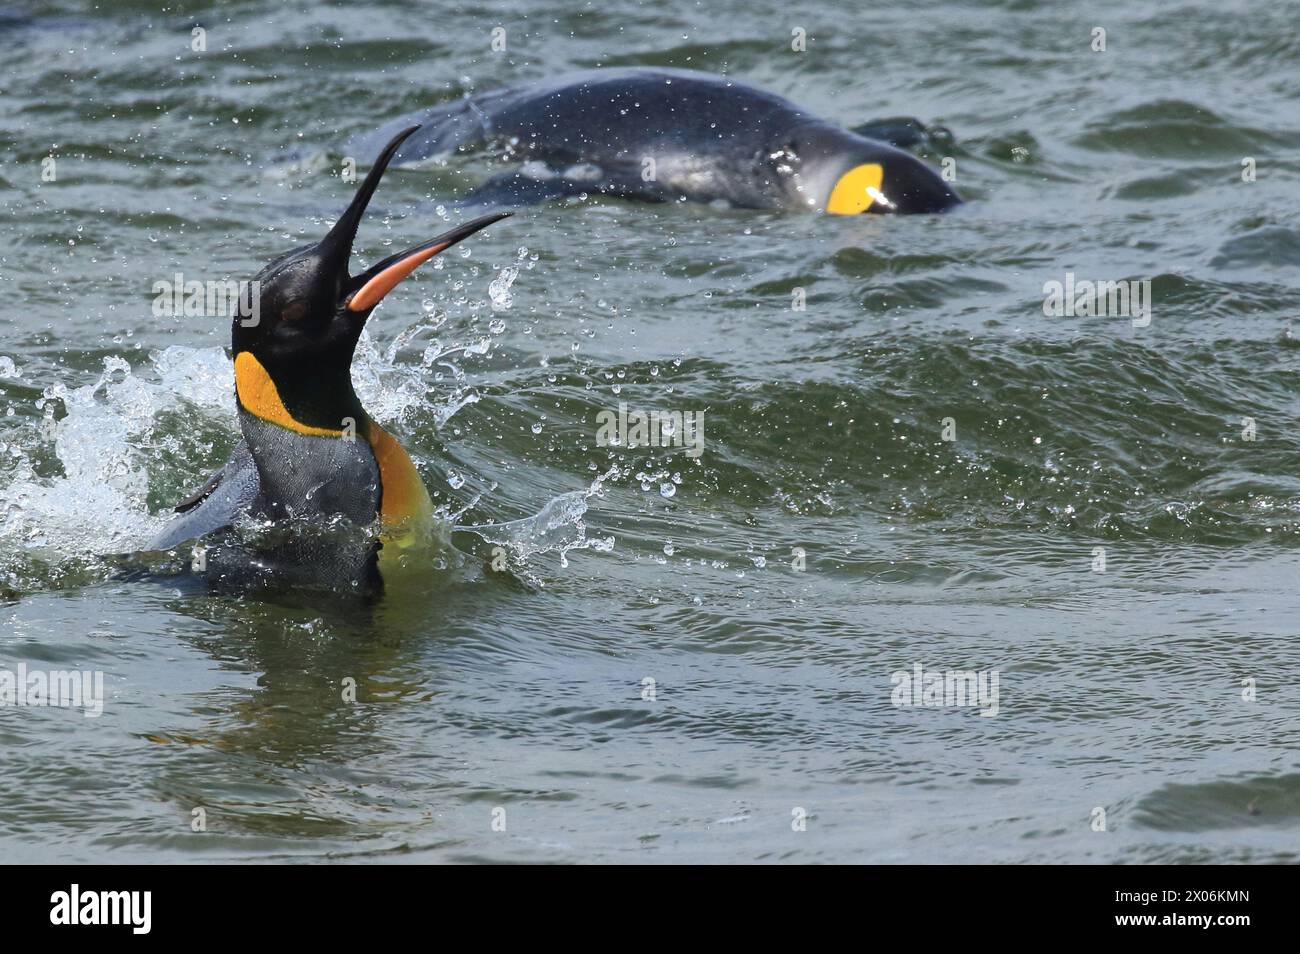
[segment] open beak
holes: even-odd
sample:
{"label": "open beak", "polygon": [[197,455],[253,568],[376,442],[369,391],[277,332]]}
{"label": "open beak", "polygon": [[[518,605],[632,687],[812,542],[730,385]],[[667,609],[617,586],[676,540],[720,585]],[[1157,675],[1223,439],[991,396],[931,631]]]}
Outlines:
{"label": "open beak", "polygon": [[356,234],[364,212],[392,158],[402,143],[421,127],[414,125],[399,132],[383,149],[347,209],[319,245],[323,255],[345,279],[344,287],[347,309],[354,312],[366,312],[373,308],[395,287],[422,263],[481,229],[512,214],[508,212],[494,213],[471,221],[420,245],[384,259],[360,275],[349,278],[347,268]]}
{"label": "open beak", "polygon": [[510,212],[497,212],[471,221],[420,245],[386,258],[352,280],[353,284],[359,286],[346,305],[348,309],[355,312],[363,312],[373,308],[394,288],[421,264],[476,232],[510,215]]}

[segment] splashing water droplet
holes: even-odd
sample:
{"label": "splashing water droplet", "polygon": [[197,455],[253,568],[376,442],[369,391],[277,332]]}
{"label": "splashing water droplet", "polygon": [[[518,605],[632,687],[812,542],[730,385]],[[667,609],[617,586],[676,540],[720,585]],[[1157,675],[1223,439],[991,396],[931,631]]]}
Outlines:
{"label": "splashing water droplet", "polygon": [[518,276],[519,270],[517,266],[506,266],[489,285],[488,292],[493,312],[509,310],[513,302],[511,287]]}

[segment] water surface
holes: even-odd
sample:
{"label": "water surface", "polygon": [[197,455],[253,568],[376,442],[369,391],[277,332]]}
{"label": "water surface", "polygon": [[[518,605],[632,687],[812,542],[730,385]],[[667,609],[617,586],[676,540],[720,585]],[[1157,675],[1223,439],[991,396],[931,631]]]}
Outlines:
{"label": "water surface", "polygon": [[[10,861],[323,860],[641,862],[1247,862],[1295,860],[1300,811],[1298,649],[1300,347],[1293,333],[1300,247],[1300,85],[1295,4],[937,2],[879,10],[825,3],[482,3],[99,5],[62,0],[0,17],[0,203],[6,322],[0,369],[0,666],[104,671],[107,700],[99,719],[68,709],[0,709],[0,857]],[[173,503],[223,462],[235,436],[226,322],[153,314],[152,283],[174,276],[249,278],[275,254],[320,237],[350,196],[334,145],[389,118],[473,90],[604,64],[692,67],[754,81],[844,124],[907,114],[950,127],[964,209],[946,217],[848,219],[591,199],[526,209],[402,286],[374,316],[355,373],[366,406],[409,447],[436,499],[464,525],[543,518],[507,531],[512,573],[491,573],[473,533],[417,597],[367,610],[306,599],[269,604],[114,578],[108,559],[145,542]],[[364,263],[429,237],[493,163],[457,160],[387,175],[357,245]],[[596,415],[619,406],[704,412],[704,455],[596,446]],[[1043,285],[1066,276],[1151,281],[1152,319],[1043,316]],[[998,671],[1000,711],[895,707],[891,673],[933,669]],[[808,52],[789,50],[793,28],[808,30]],[[495,26],[506,27],[507,52],[490,50]]]}

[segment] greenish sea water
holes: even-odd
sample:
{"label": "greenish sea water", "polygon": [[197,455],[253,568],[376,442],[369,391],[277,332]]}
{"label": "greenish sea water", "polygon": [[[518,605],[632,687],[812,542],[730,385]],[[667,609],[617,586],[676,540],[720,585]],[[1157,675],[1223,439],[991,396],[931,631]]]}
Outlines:
{"label": "greenish sea water", "polygon": [[[1300,828],[1300,340],[1294,332],[1300,251],[1300,44],[1295,3],[923,2],[880,9],[828,3],[380,3],[160,5],[56,1],[0,13],[0,292],[0,669],[102,671],[103,714],[89,719],[78,708],[0,708],[0,858],[6,861],[1295,862]],[[420,595],[366,609],[311,600],[255,601],[117,577],[113,558],[145,544],[172,504],[222,463],[236,436],[226,321],[153,313],[153,284],[173,277],[250,278],[267,260],[321,235],[350,198],[336,145],[397,115],[472,91],[594,66],[635,63],[727,72],[847,125],[904,114],[949,127],[963,207],[949,216],[843,218],[592,198],[525,208],[403,284],[373,316],[354,375],[367,408],[409,448],[436,500],[459,525],[503,524],[512,573],[486,570],[481,539],[465,530]],[[367,263],[428,238],[494,162],[456,158],[442,166],[389,172],[356,249]],[[597,416],[619,407],[703,412],[703,454],[597,445]],[[998,673],[998,710],[895,705],[893,674],[923,669]],[[1150,318],[1044,315],[1044,284],[1075,279],[1149,282]],[[807,30],[807,52],[789,49],[793,29]]]}

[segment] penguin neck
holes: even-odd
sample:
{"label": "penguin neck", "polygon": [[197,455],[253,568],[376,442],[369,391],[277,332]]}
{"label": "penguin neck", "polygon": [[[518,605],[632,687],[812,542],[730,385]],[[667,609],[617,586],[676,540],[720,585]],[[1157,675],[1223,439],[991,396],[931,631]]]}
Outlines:
{"label": "penguin neck", "polygon": [[264,361],[250,351],[239,351],[235,357],[235,370],[237,403],[241,412],[300,434],[324,437],[341,437],[348,433],[368,435],[370,421],[354,391],[350,374],[350,363],[335,365],[298,361],[289,366]]}

